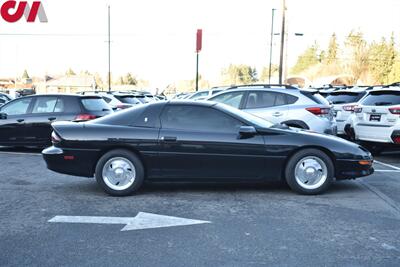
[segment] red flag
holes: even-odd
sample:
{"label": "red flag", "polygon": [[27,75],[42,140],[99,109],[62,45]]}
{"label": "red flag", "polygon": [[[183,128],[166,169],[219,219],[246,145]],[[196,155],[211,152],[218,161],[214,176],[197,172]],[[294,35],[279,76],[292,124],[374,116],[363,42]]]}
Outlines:
{"label": "red flag", "polygon": [[197,31],[196,38],[197,36],[196,41],[196,53],[199,53],[202,49],[202,29],[198,29]]}

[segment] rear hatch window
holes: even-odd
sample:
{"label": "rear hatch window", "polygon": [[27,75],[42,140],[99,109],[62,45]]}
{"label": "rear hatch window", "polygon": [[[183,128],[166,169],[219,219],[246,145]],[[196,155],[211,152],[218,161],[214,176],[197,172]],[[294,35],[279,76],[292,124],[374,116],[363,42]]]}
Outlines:
{"label": "rear hatch window", "polygon": [[341,104],[354,103],[359,101],[366,93],[364,92],[335,92],[337,93],[333,92],[335,93],[331,93],[326,99],[334,104]]}
{"label": "rear hatch window", "polygon": [[371,92],[368,97],[366,97],[362,104],[366,106],[384,106],[399,105],[400,103],[400,90],[398,91],[383,91]]}
{"label": "rear hatch window", "polygon": [[130,95],[126,95],[124,96],[115,96],[118,100],[122,102],[122,103],[135,105],[138,104],[143,103],[137,99],[137,97]]}
{"label": "rear hatch window", "polygon": [[85,98],[81,98],[81,102],[84,107],[87,111],[96,112],[102,112],[111,111],[110,106],[100,97],[83,97]]}

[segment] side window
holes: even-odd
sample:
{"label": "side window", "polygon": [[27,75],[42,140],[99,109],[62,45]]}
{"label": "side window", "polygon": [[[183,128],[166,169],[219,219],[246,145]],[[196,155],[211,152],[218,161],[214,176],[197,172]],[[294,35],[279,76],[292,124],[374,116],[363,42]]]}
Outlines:
{"label": "side window", "polygon": [[162,128],[194,131],[217,132],[236,133],[243,123],[220,111],[212,108],[193,106],[178,105],[176,106],[167,106],[164,110],[161,119]]}
{"label": "side window", "polygon": [[63,98],[59,97],[57,100],[57,101],[54,111],[56,113],[61,113],[65,111],[65,102]]}
{"label": "side window", "polygon": [[286,97],[287,97],[287,104],[294,104],[296,101],[297,103],[298,97],[294,96],[288,94]]}
{"label": "side window", "polygon": [[217,96],[211,99],[211,101],[213,101],[229,105],[230,106],[237,108],[239,108],[244,94],[244,92],[233,92],[231,93],[227,93],[220,95]]}
{"label": "side window", "polygon": [[285,94],[272,92],[262,91],[257,91],[249,93],[247,101],[245,108],[247,109],[268,108],[270,107],[286,105],[287,103]]}
{"label": "side window", "polygon": [[37,99],[36,97],[36,102],[32,111],[32,113],[50,113],[54,112],[56,104],[57,104],[57,97],[38,97]]}
{"label": "side window", "polygon": [[102,97],[106,103],[110,103],[112,100],[112,99],[104,96]]}
{"label": "side window", "polygon": [[32,100],[32,98],[28,98],[24,99],[20,99],[13,102],[3,107],[1,110],[2,113],[6,113],[8,115],[22,115],[27,113],[28,111],[29,106]]}

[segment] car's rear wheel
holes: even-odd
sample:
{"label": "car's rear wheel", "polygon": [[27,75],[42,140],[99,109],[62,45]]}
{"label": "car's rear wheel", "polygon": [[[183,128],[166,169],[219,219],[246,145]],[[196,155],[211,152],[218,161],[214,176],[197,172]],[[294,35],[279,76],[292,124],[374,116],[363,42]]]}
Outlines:
{"label": "car's rear wheel", "polygon": [[321,193],[327,190],[333,181],[334,171],[334,167],[331,159],[322,151],[315,149],[305,149],[298,152],[290,158],[285,170],[286,180],[291,189],[300,194],[312,195]]}
{"label": "car's rear wheel", "polygon": [[114,150],[107,153],[101,157],[96,166],[95,175],[97,183],[101,186],[104,191],[113,196],[125,196],[130,195],[140,188],[144,179],[144,168],[140,159],[132,152],[125,150],[117,149],[119,150]]}

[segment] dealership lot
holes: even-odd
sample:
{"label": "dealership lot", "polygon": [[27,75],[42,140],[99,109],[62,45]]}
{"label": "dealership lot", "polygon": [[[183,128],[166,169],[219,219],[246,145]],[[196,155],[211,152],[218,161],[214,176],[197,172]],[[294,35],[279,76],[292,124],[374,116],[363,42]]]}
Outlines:
{"label": "dealership lot", "polygon": [[[56,266],[91,266],[99,264],[107,266],[249,266],[272,265],[295,266],[327,265],[350,266],[399,266],[400,260],[400,153],[392,152],[376,158],[376,173],[369,177],[353,181],[338,182],[325,194],[318,196],[299,196],[283,185],[274,183],[249,185],[237,184],[167,184],[147,185],[136,195],[123,198],[115,198],[107,195],[98,187],[93,179],[77,178],[57,174],[47,170],[38,150],[20,150],[0,149],[0,160],[2,164],[0,190],[0,238],[0,266]],[[135,218],[139,212],[205,221],[211,223],[127,231],[120,231],[125,225],[101,223],[97,224],[54,223],[48,222],[56,216],[90,216]]]}

